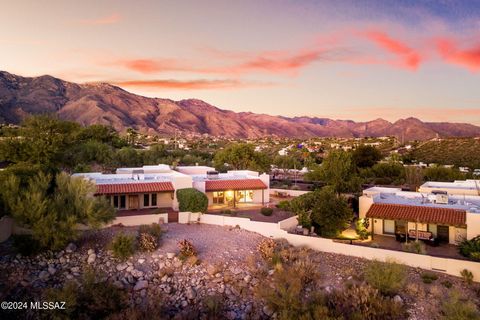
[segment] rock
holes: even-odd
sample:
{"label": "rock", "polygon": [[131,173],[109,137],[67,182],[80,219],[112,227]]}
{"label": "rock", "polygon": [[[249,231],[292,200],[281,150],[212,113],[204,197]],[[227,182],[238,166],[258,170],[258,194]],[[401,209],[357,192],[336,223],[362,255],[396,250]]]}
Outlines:
{"label": "rock", "polygon": [[135,269],[131,271],[132,276],[136,278],[138,278],[143,277],[144,273],[141,271]]}
{"label": "rock", "polygon": [[143,258],[141,258],[136,261],[140,264],[143,264],[146,260]]}
{"label": "rock", "polygon": [[186,295],[187,299],[191,300],[195,299],[196,295],[196,293],[194,289],[195,288],[189,287],[188,287],[186,291]]}
{"label": "rock", "polygon": [[54,275],[55,274],[57,270],[53,267],[48,267],[48,272],[50,275]]}
{"label": "rock", "polygon": [[399,304],[403,304],[403,298],[399,295],[395,295],[393,299],[394,302]]}
{"label": "rock", "polygon": [[274,312],[267,306],[264,306],[262,310],[264,314],[270,317],[272,316]]}
{"label": "rock", "polygon": [[73,243],[69,243],[66,248],[65,250],[67,253],[71,253],[76,251],[77,250],[77,246]]}
{"label": "rock", "polygon": [[96,252],[92,249],[89,249],[87,252],[88,255],[94,254]]}
{"label": "rock", "polygon": [[125,270],[128,266],[128,265],[124,263],[121,263],[117,265],[116,268],[117,271],[121,271]]}
{"label": "rock", "polygon": [[113,285],[119,289],[124,289],[124,284],[120,281],[116,280],[118,281],[113,282]]}
{"label": "rock", "polygon": [[93,264],[91,263],[95,262],[96,258],[96,254],[94,253],[93,253],[89,255],[87,259],[87,263],[89,264]]}
{"label": "rock", "polygon": [[237,267],[233,269],[232,272],[234,275],[238,275],[238,274],[242,273],[243,270],[241,268]]}
{"label": "rock", "polygon": [[237,316],[236,312],[232,311],[230,311],[226,313],[226,315],[227,319],[231,320],[235,320],[237,317]]}
{"label": "rock", "polygon": [[46,280],[49,276],[49,272],[45,271],[41,271],[39,274],[39,278],[42,280]]}
{"label": "rock", "polygon": [[327,286],[326,288],[325,286],[325,290],[327,293],[331,293],[333,290],[333,288],[331,286]]}
{"label": "rock", "polygon": [[168,259],[173,259],[175,257],[175,253],[169,252],[166,254]]}
{"label": "rock", "polygon": [[78,267],[73,267],[69,270],[73,273],[78,273],[80,270],[80,268]]}
{"label": "rock", "polygon": [[138,280],[134,287],[134,291],[138,291],[148,288],[148,281],[144,280],[140,280],[139,282]]}
{"label": "rock", "polygon": [[243,280],[247,283],[249,283],[250,282],[252,277],[250,275],[246,275],[248,276],[245,276]]}
{"label": "rock", "polygon": [[217,268],[214,266],[210,264],[209,264],[206,269],[207,273],[211,276],[215,275],[217,272]]}

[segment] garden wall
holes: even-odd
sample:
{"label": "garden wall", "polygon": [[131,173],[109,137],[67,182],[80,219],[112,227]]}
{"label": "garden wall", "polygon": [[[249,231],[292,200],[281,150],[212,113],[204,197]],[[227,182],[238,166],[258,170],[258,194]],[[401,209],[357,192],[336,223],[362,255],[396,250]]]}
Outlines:
{"label": "garden wall", "polygon": [[311,191],[294,190],[282,189],[269,189],[270,191],[270,195],[274,195],[278,192],[280,192],[292,197],[297,197],[307,193]]}
{"label": "garden wall", "polygon": [[[358,257],[371,260],[374,259],[382,261],[393,260],[407,265],[413,267],[442,272],[455,276],[460,276],[460,272],[464,269],[467,269],[473,273],[475,282],[480,282],[480,263],[471,261],[436,257],[399,251],[368,247],[337,242],[330,239],[300,235],[286,232],[297,226],[296,217],[291,217],[277,223],[272,223],[252,221],[247,218],[230,217],[226,216],[205,214],[200,214],[200,223],[224,226],[238,226],[243,229],[261,234],[266,237],[281,238],[285,239],[294,246],[304,246],[319,251]],[[195,216],[195,223],[199,214],[194,214],[187,212],[179,212],[179,222],[188,223],[188,216]]]}
{"label": "garden wall", "polygon": [[164,223],[168,223],[168,213],[163,213],[161,214],[140,215],[126,216],[121,216],[117,217],[110,223],[103,227],[107,227],[118,224],[121,224],[125,226],[136,226],[146,224],[158,223],[162,218]]}

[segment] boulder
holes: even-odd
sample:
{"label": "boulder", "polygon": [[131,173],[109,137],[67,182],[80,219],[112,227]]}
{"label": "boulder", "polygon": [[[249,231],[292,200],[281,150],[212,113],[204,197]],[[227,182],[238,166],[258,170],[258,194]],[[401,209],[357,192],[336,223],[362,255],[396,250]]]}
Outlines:
{"label": "boulder", "polygon": [[148,281],[144,280],[139,280],[141,281],[137,281],[133,289],[135,290],[133,291],[138,291],[148,288]]}

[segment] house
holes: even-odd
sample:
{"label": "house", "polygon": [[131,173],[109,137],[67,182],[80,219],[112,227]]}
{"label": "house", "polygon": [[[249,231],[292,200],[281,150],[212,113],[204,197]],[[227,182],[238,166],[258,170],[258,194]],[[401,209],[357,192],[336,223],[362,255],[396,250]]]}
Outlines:
{"label": "house", "polygon": [[190,188],[192,185],[192,177],[173,170],[167,165],[158,165],[156,166],[146,166],[135,168],[121,168],[117,169],[115,174],[91,173],[81,173],[73,175],[83,177],[94,183],[96,187],[95,195],[103,195],[107,197],[115,208],[119,210],[131,210],[153,208],[170,208],[178,211],[178,203],[175,190],[183,188]]}
{"label": "house", "polygon": [[359,198],[359,218],[369,220],[369,229],[374,234],[392,236],[407,234],[413,238],[418,237],[425,240],[430,239],[436,239],[440,242],[456,244],[465,239],[471,239],[480,234],[480,195],[470,195],[450,194],[443,190],[434,190],[426,192],[406,192],[398,188],[389,188],[373,187],[363,191],[363,195]]}
{"label": "house", "polygon": [[180,166],[175,169],[192,177],[193,181],[192,187],[206,194],[208,199],[209,206],[216,206],[235,207],[240,204],[259,204],[263,205],[269,202],[269,180],[270,178],[268,174],[259,174],[258,172],[247,170],[231,170],[226,173],[218,173],[214,168],[205,166]]}
{"label": "house", "polygon": [[216,205],[216,206],[235,207],[240,204],[264,204],[269,202],[269,175],[247,170],[233,170],[226,173],[217,173],[214,168],[203,166],[179,166],[174,169],[167,165],[160,164],[133,168],[118,168],[114,174],[92,173],[78,173],[73,176],[84,177],[95,184],[96,188],[95,195],[102,195],[107,197],[115,208],[119,210],[130,210],[160,208],[178,210],[179,205],[177,199],[176,190],[186,188],[194,188],[206,194],[209,200],[209,206]]}
{"label": "house", "polygon": [[467,179],[469,180],[457,180],[453,182],[436,182],[430,181],[425,183],[419,187],[419,192],[428,193],[439,191],[444,191],[451,195],[463,195],[480,196],[480,180]]}

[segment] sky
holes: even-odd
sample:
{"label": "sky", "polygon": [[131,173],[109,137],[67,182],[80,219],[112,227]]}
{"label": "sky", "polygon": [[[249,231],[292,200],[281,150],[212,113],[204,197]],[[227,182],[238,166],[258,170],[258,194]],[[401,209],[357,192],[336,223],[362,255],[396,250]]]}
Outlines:
{"label": "sky", "polygon": [[172,1],[106,1],[0,0],[0,70],[24,76],[50,75],[74,82],[108,82],[140,95],[178,100],[192,98],[201,99],[223,109],[287,116],[312,116],[361,121],[383,118],[391,121],[412,116],[427,121],[469,122],[480,126],[480,1],[420,0],[416,1],[364,0],[316,1],[312,0]]}

